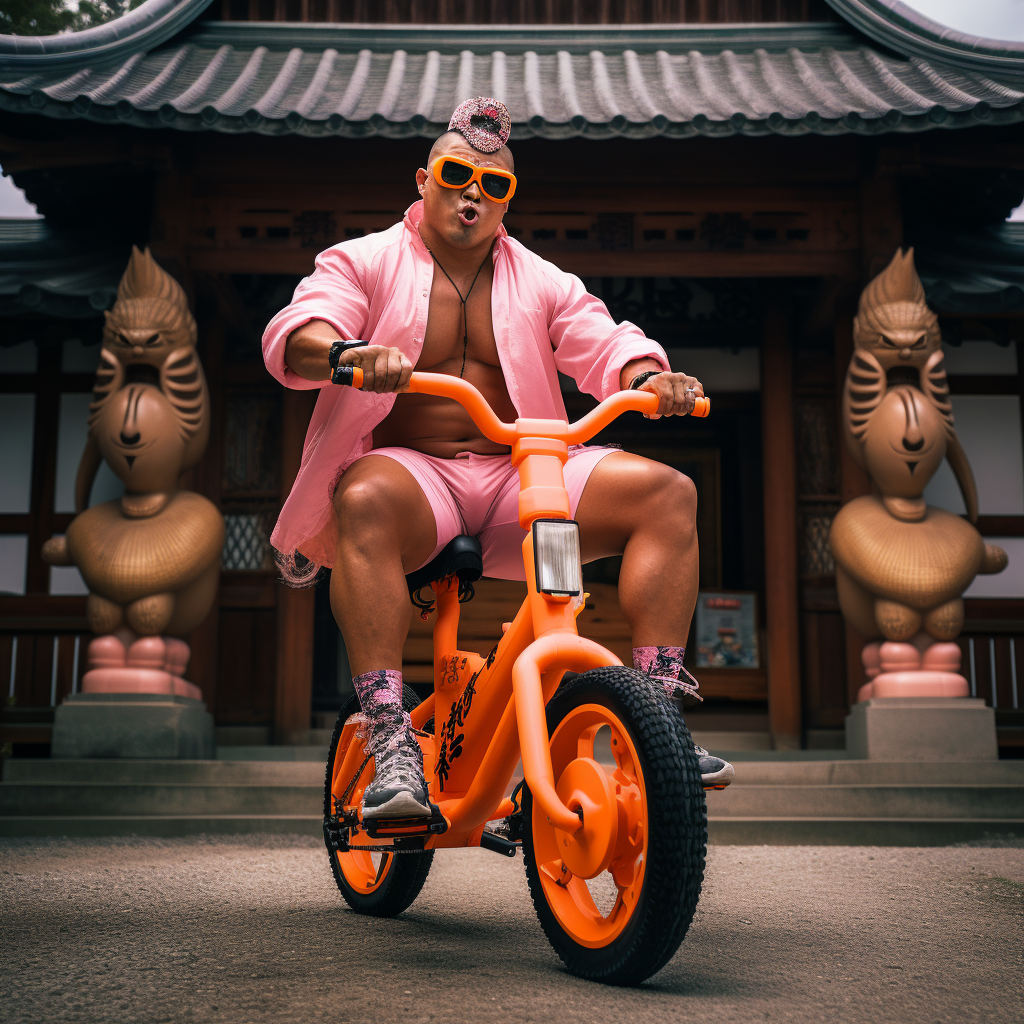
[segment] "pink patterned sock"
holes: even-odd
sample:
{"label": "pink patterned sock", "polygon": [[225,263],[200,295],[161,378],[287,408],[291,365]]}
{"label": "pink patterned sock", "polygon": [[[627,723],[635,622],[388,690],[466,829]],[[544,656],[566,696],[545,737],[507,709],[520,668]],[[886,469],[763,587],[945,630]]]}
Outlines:
{"label": "pink patterned sock", "polygon": [[403,676],[398,670],[376,670],[353,677],[353,684],[363,712],[369,720],[370,730],[369,743],[372,749],[381,744],[391,747],[409,735],[411,724],[410,715],[403,710],[402,699]]}
{"label": "pink patterned sock", "polygon": [[698,693],[698,681],[683,666],[685,647],[672,646],[633,647],[633,659],[634,667],[662,685],[669,696],[674,696],[678,691],[699,701],[703,699]]}

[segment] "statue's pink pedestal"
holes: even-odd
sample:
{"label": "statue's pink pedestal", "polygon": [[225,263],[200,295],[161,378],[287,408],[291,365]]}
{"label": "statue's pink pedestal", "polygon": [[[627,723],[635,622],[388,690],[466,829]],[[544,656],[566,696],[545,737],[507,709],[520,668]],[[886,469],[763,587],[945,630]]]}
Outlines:
{"label": "statue's pink pedestal", "polygon": [[206,710],[199,688],[182,678],[190,655],[188,645],[176,638],[140,637],[126,629],[95,638],[88,647],[89,671],[84,675],[81,692],[72,694],[56,709],[50,756],[57,758],[214,759],[216,751],[213,716]]}
{"label": "statue's pink pedestal", "polygon": [[857,701],[846,720],[846,750],[851,758],[890,761],[986,761],[998,758],[994,713],[981,699],[971,699],[968,682],[959,672],[961,653],[957,644],[936,642],[923,633],[909,643],[877,642],[865,646],[861,656],[869,682],[860,688]]}
{"label": "statue's pink pedestal", "polygon": [[113,634],[97,637],[90,643],[87,656],[90,669],[83,677],[81,692],[95,694],[133,693],[183,696],[202,701],[202,692],[198,687],[182,678],[190,656],[190,649],[183,640],[151,636],[134,639],[126,630],[123,635]]}
{"label": "statue's pink pedestal", "polygon": [[969,685],[966,679],[957,673],[934,671],[902,671],[879,674],[873,681],[871,696],[877,698],[924,697],[966,698],[970,696]]}
{"label": "statue's pink pedestal", "polygon": [[923,633],[909,643],[877,642],[866,645],[862,652],[862,662],[869,680],[858,692],[858,701],[880,698],[934,697],[939,698],[966,698],[970,696],[969,683],[959,672],[961,657],[960,649],[955,643],[934,642]]}

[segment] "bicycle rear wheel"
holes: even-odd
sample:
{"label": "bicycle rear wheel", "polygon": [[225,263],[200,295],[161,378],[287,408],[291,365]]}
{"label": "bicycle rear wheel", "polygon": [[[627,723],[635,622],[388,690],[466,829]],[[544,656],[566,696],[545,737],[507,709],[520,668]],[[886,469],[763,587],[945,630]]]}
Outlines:
{"label": "bicycle rear wheel", "polygon": [[[567,968],[579,976],[611,984],[636,985],[664,966],[676,951],[692,921],[702,885],[707,836],[706,808],[697,759],[685,723],[669,709],[646,677],[634,670],[615,665],[583,673],[557,692],[547,710],[554,778],[559,795],[572,809],[584,808],[583,842],[552,826],[525,786],[523,795],[524,855],[530,892],[544,932]],[[607,743],[613,763],[600,763]]]}
{"label": "bicycle rear wheel", "polygon": [[[328,854],[334,879],[345,901],[358,913],[382,917],[394,917],[409,907],[419,894],[427,878],[433,858],[433,851],[395,854],[384,852],[352,851],[333,851],[328,844]],[[333,813],[332,782],[335,764],[343,761],[348,748],[340,743],[345,723],[351,715],[359,711],[358,699],[353,695],[340,711],[331,740],[327,761],[324,796],[324,817]],[[411,711],[420,701],[410,686],[403,689],[403,705]],[[371,766],[367,765],[353,792],[353,800],[372,777]]]}

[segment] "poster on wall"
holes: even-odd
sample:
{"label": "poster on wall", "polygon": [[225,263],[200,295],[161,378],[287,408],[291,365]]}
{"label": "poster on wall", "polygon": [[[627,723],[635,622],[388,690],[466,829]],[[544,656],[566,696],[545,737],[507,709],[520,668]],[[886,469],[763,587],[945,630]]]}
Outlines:
{"label": "poster on wall", "polygon": [[701,668],[734,668],[759,669],[757,634],[756,594],[750,593],[700,591],[696,611],[696,667]]}

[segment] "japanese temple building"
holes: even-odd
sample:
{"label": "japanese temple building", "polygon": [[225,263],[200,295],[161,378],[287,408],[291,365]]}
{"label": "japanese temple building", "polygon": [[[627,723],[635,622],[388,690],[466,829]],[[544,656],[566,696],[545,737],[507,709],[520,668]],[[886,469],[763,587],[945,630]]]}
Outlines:
{"label": "japanese temple building", "polygon": [[[415,199],[414,174],[461,99],[492,94],[510,106],[519,188],[505,221],[511,235],[584,281],[618,319],[630,319],[667,348],[674,366],[700,377],[714,402],[710,419],[648,422],[633,415],[601,436],[688,472],[698,485],[702,591],[756,595],[757,666],[696,668],[706,699],[690,727],[762,735],[779,748],[835,745],[862,678],[858,641],[840,617],[827,535],[835,510],[869,486],[839,441],[839,392],[852,349],[851,322],[860,290],[901,245],[911,245],[931,304],[940,316],[958,429],[979,482],[981,531],[1010,552],[1009,570],[977,581],[968,593],[963,668],[977,694],[995,706],[1003,754],[1024,752],[1024,226],[1006,220],[1024,200],[1024,46],[967,38],[878,0],[337,0],[153,0],[121,20],[59,42],[0,38],[0,163],[45,219],[0,222],[0,682],[8,699],[7,720],[39,725],[23,739],[45,743],[47,712],[79,684],[88,634],[78,570],[49,568],[39,557],[42,543],[69,523],[102,322],[133,244],[148,246],[192,298],[214,411],[210,449],[185,484],[211,497],[228,520],[219,603],[194,636],[190,671],[223,733],[292,743],[339,705],[346,667],[324,588],[291,590],[278,583],[267,536],[296,471],[311,407],[309,392],[285,392],[262,367],[262,328],[326,246],[392,225]],[[929,491],[931,502],[964,511],[947,469]],[[574,419],[593,403],[565,380],[565,404]],[[616,566],[598,563],[586,570],[595,587],[615,582]],[[109,496],[114,477],[99,477],[92,500]]]}

